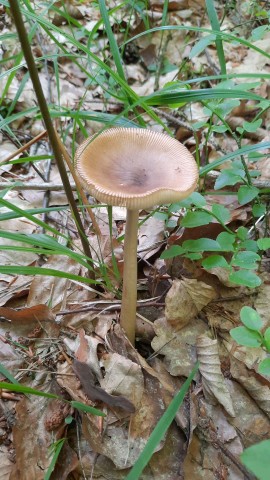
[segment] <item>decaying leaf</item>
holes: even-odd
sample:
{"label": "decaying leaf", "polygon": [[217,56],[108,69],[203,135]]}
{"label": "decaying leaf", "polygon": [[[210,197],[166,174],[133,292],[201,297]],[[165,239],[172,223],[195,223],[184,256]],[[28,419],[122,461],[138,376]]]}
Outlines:
{"label": "decaying leaf", "polygon": [[29,308],[24,308],[20,310],[16,310],[11,308],[4,307],[0,307],[0,316],[1,316],[15,323],[17,322],[21,324],[30,324],[34,322],[54,321],[55,316],[49,307],[45,305],[40,304]]}
{"label": "decaying leaf", "polygon": [[205,335],[200,335],[197,339],[197,348],[199,364],[199,369],[202,376],[202,383],[204,395],[210,404],[211,403],[218,401],[233,418],[235,415],[234,407],[227,387],[221,371],[218,350],[218,345],[217,340],[212,340]]}
{"label": "decaying leaf", "polygon": [[179,331],[175,332],[172,326],[168,324],[167,320],[164,318],[160,318],[153,323],[156,335],[151,344],[154,351],[165,357],[164,362],[166,369],[174,376],[182,375],[187,377],[190,373],[197,359],[195,346],[197,336],[206,333],[208,329],[206,324],[200,319],[193,319]]}
{"label": "decaying leaf", "polygon": [[230,362],[230,371],[234,379],[236,379],[245,389],[261,409],[265,412],[268,417],[270,417],[270,392],[269,385],[264,385],[260,380],[260,376],[256,374],[247,368],[244,364],[233,357],[231,357]]}
{"label": "decaying leaf", "polygon": [[165,307],[165,313],[168,323],[173,326],[178,330],[187,324],[193,318],[211,301],[216,298],[216,292],[212,287],[202,282],[195,279],[188,279],[186,278],[182,280],[174,280],[171,288],[166,296]]}

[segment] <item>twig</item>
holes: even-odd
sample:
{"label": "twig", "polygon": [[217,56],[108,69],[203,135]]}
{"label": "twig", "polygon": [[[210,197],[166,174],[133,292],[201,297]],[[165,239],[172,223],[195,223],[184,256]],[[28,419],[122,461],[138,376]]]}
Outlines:
{"label": "twig", "polygon": [[[31,183],[26,184],[28,183],[17,184],[20,182],[0,182],[0,190],[2,190],[7,188],[11,188],[17,191],[24,190],[30,190],[45,191],[49,190],[54,191],[61,191],[65,190],[63,184],[43,183],[39,184],[35,183],[31,184]],[[77,189],[76,185],[72,184],[71,183],[70,187],[72,191],[76,191]]]}
{"label": "twig", "polygon": [[0,162],[0,166],[4,165],[5,164],[14,158],[18,155],[26,150],[31,146],[43,138],[47,135],[47,130],[44,130],[39,134],[24,145],[14,152],[7,157],[4,161]]}

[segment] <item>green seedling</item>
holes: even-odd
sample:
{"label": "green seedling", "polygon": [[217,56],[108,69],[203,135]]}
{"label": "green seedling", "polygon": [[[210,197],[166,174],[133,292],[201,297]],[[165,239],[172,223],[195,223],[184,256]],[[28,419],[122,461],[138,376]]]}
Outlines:
{"label": "green seedling", "polygon": [[[263,332],[263,323],[261,318],[259,314],[252,308],[245,305],[241,310],[240,314],[240,318],[243,325],[230,330],[230,333],[233,339],[240,345],[253,348],[257,348],[261,347],[268,353],[270,353],[270,326]],[[258,368],[258,372],[264,375],[270,376],[270,358],[266,358],[260,362]]]}

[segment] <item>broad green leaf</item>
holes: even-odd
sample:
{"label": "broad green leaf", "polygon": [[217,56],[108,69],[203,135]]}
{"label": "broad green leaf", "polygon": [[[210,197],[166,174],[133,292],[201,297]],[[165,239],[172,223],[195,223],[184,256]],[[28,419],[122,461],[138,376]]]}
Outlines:
{"label": "broad green leaf", "polygon": [[257,267],[257,263],[260,259],[260,257],[257,253],[250,251],[239,251],[234,257],[232,263],[232,265],[240,267],[244,269],[256,269]]}
{"label": "broad green leaf", "polygon": [[247,239],[249,240],[242,241],[240,245],[241,249],[249,250],[250,251],[257,252],[259,250],[258,247],[257,242],[255,240]]}
{"label": "broad green leaf", "polygon": [[194,192],[187,198],[190,200],[191,204],[193,204],[198,207],[202,207],[206,205],[207,203],[204,196],[202,195],[198,192]]}
{"label": "broad green leaf", "polygon": [[243,241],[248,237],[248,229],[242,226],[238,228],[236,233],[238,238]]}
{"label": "broad green leaf", "polygon": [[182,220],[181,223],[182,226],[187,228],[191,228],[199,226],[206,225],[210,223],[212,219],[211,215],[205,212],[197,211],[189,211]]}
{"label": "broad green leaf", "polygon": [[257,239],[257,244],[260,250],[268,250],[270,247],[270,238],[268,237],[264,237],[266,238],[262,238],[258,240]]}
{"label": "broad green leaf", "polygon": [[223,169],[217,178],[214,187],[215,191],[216,190],[223,188],[225,186],[232,186],[236,184],[237,183],[242,182],[242,178],[246,175],[245,174],[244,170],[240,169]]}
{"label": "broad green leaf", "polygon": [[186,250],[182,247],[177,245],[173,245],[162,253],[160,257],[162,259],[168,259],[173,258],[182,254],[186,252]]}
{"label": "broad green leaf", "polygon": [[268,31],[269,27],[269,25],[265,24],[267,25],[262,25],[253,29],[251,35],[251,41],[253,42],[259,40],[261,40],[266,32]]}
{"label": "broad green leaf", "polygon": [[230,219],[230,211],[222,205],[218,204],[213,204],[212,207],[212,212],[218,219],[221,223],[226,224]]}
{"label": "broad green leaf", "polygon": [[249,329],[257,331],[261,329],[263,325],[263,323],[260,316],[257,312],[257,311],[252,308],[248,306],[244,306],[241,310],[240,313],[240,317],[243,324]]}
{"label": "broad green leaf", "polygon": [[233,272],[229,276],[229,280],[234,283],[240,285],[246,286],[250,288],[255,288],[261,285],[261,280],[254,272],[247,270],[241,270]]}
{"label": "broad green leaf", "polygon": [[186,251],[193,252],[214,251],[220,251],[221,249],[220,244],[215,240],[214,240],[207,238],[200,238],[202,239],[192,240],[187,240],[183,242],[182,246]]}
{"label": "broad green leaf", "polygon": [[250,122],[245,121],[243,122],[243,126],[244,130],[251,133],[256,132],[256,131],[260,126],[262,122],[262,119],[257,119],[256,121]]}
{"label": "broad green leaf", "polygon": [[258,480],[269,480],[269,469],[270,447],[270,440],[264,440],[259,443],[245,449],[241,456],[241,460],[248,470],[255,474]]}
{"label": "broad green leaf", "polygon": [[230,334],[233,339],[240,345],[251,347],[258,347],[262,344],[262,340],[260,334],[256,331],[251,330],[247,328],[244,326],[240,326],[230,330]]}
{"label": "broad green leaf", "polygon": [[266,211],[266,206],[265,204],[257,203],[252,206],[252,214],[256,217],[258,218],[264,215],[265,215]]}
{"label": "broad green leaf", "polygon": [[220,249],[224,251],[228,251],[229,252],[234,251],[235,236],[234,235],[227,232],[222,232],[217,236],[216,240],[220,245]]}
{"label": "broad green leaf", "polygon": [[228,129],[228,127],[227,126],[222,124],[223,125],[215,125],[212,127],[212,131],[219,133],[225,133]]}
{"label": "broad green leaf", "polygon": [[[258,372],[263,375],[270,376],[270,358],[265,358],[267,359],[262,360],[259,365],[258,368]],[[269,453],[270,455],[270,452]],[[268,467],[269,469],[269,466]]]}
{"label": "broad green leaf", "polygon": [[202,265],[205,269],[211,269],[217,267],[222,267],[227,268],[229,267],[228,263],[224,257],[220,255],[211,255],[209,256],[203,260]]}
{"label": "broad green leaf", "polygon": [[191,260],[198,260],[202,258],[202,254],[200,253],[187,253],[186,252],[185,257],[190,259]]}
{"label": "broad green leaf", "polygon": [[240,205],[244,205],[244,204],[248,203],[258,196],[259,192],[260,192],[259,189],[253,186],[249,186],[243,185],[242,187],[241,185],[238,191],[238,201]]}

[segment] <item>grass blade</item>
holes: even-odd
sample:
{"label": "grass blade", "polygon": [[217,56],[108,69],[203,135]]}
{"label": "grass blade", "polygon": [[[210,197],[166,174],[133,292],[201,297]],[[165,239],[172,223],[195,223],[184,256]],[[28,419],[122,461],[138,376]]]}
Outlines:
{"label": "grass blade", "polygon": [[126,480],[138,480],[143,470],[151,458],[157,446],[163,438],[165,434],[172,422],[178,410],[181,405],[194,377],[198,370],[199,364],[197,363],[193,369],[189,376],[183,385],[180,390],[173,399],[171,403],[159,421],[151,434],[147,443],[143,451],[135,463],[132,469],[126,478]]}
{"label": "grass blade", "polygon": [[[206,0],[206,7],[209,20],[213,31],[220,31],[220,26],[213,0]],[[216,43],[217,53],[219,60],[221,72],[221,74],[225,74],[227,73],[226,68],[226,63],[223,46],[222,39],[220,38],[216,38],[215,43]]]}

